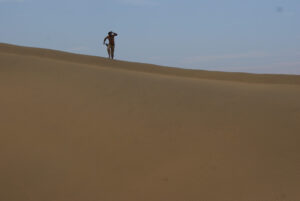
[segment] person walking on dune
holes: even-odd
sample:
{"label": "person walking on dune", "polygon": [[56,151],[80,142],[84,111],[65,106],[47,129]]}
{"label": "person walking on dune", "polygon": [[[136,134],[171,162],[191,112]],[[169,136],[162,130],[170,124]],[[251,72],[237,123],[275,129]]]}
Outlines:
{"label": "person walking on dune", "polygon": [[[105,37],[103,43],[103,44],[107,46],[107,53],[108,51],[109,58],[114,59],[114,52],[115,46],[114,37],[117,36],[117,33],[115,33],[111,31],[109,33],[108,31],[108,36]],[[109,44],[106,44],[105,42],[108,38]]]}

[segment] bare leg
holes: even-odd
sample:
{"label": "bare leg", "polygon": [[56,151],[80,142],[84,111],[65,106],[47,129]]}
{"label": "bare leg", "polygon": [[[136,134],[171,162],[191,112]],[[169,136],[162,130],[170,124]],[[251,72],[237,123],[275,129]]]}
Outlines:
{"label": "bare leg", "polygon": [[114,59],[114,51],[115,47],[113,46],[111,46],[111,58]]}
{"label": "bare leg", "polygon": [[107,50],[109,58],[111,58],[111,50],[109,44],[107,47]]}

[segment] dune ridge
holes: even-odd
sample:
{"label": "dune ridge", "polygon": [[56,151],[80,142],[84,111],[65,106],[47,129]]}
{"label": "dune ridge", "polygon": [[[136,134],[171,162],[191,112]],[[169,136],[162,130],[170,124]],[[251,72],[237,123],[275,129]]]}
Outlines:
{"label": "dune ridge", "polygon": [[74,54],[51,50],[23,47],[5,44],[0,44],[0,194],[0,201],[100,201],[128,200],[133,201],[160,201],[164,200],[183,201],[300,201],[300,145],[300,76],[286,75],[264,75],[187,70],[144,64],[109,60],[104,58]]}
{"label": "dune ridge", "polygon": [[291,75],[269,74],[253,74],[249,73],[227,72],[212,71],[200,70],[184,69],[171,67],[160,66],[156,65],[114,60],[112,61],[102,57],[83,55],[47,49],[29,47],[25,47],[1,43],[0,44],[0,52],[5,53],[30,56],[35,56],[41,58],[46,58],[90,65],[113,67],[119,69],[135,71],[148,73],[152,73],[185,77],[205,79],[225,80],[230,81],[248,82],[253,83],[286,84],[300,84],[299,77],[300,75]]}

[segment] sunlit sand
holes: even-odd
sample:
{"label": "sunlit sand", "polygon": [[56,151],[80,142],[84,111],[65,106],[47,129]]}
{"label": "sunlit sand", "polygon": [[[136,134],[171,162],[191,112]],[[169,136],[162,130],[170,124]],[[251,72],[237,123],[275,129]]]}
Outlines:
{"label": "sunlit sand", "polygon": [[188,70],[137,63],[110,60],[105,58],[80,55],[51,50],[31,48],[0,44],[0,105],[1,109],[0,122],[0,201],[7,201],[122,201],[255,201],[300,200],[299,188],[300,184],[300,76],[292,75],[268,75]]}

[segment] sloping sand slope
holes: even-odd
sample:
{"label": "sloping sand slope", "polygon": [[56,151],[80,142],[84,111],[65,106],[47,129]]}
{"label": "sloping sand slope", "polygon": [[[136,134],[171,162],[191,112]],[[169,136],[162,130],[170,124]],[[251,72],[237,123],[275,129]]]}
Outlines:
{"label": "sloping sand slope", "polygon": [[143,201],[278,201],[283,200],[296,201],[300,200],[300,76],[278,75],[263,75],[186,70],[143,64],[107,60],[107,59],[48,50],[22,47],[0,44],[0,190],[0,201],[7,201]]}

